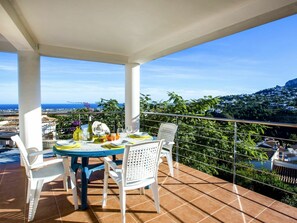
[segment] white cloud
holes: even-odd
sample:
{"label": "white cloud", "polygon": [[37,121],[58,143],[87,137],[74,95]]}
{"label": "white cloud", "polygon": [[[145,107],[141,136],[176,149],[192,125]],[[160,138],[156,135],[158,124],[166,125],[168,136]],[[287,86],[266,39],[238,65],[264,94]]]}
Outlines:
{"label": "white cloud", "polygon": [[256,89],[242,88],[239,86],[227,86],[220,89],[221,88],[209,88],[208,86],[204,86],[199,88],[191,88],[173,87],[169,88],[159,87],[150,87],[146,86],[141,88],[141,93],[145,94],[149,94],[151,96],[152,100],[158,101],[163,100],[167,100],[168,98],[168,92],[174,92],[181,96],[186,100],[202,98],[205,96],[210,96],[214,97],[218,96],[222,96],[238,94],[248,94],[253,93],[257,91]]}
{"label": "white cloud", "polygon": [[257,67],[241,66],[235,66],[231,67],[227,64],[223,64],[210,66],[206,67],[205,66],[191,65],[166,65],[153,64],[150,66],[144,68],[141,77],[144,81],[149,81],[162,79],[162,81],[170,80],[181,81],[189,80],[194,81],[202,80],[215,81],[227,81],[232,79],[233,81],[238,80],[243,80],[247,79],[251,80],[252,76],[254,81],[258,80],[256,79],[267,78],[271,76],[270,72],[262,71]]}
{"label": "white cloud", "polygon": [[11,64],[5,65],[1,64],[0,67],[0,71],[17,71],[17,66],[15,64]]}
{"label": "white cloud", "polygon": [[48,82],[42,85],[42,101],[48,103],[64,103],[68,101],[87,102],[93,103],[98,101],[102,98],[107,99],[116,99],[120,102],[124,102],[124,94],[125,90],[123,85],[116,83],[100,82],[102,83],[91,83],[88,81],[84,82],[71,82],[66,84],[62,82],[48,83]]}
{"label": "white cloud", "polygon": [[208,64],[215,65],[220,65],[239,66],[249,66],[253,65],[253,66],[261,64],[265,64],[267,61],[264,60],[254,59],[250,57],[228,56],[229,55],[220,54],[216,51],[215,54],[206,53],[202,53],[197,50],[197,52],[184,55],[169,56],[164,58],[162,58],[162,60],[170,62],[178,63],[179,64],[184,63],[182,64],[187,64],[192,63],[190,64],[205,65],[210,65]]}
{"label": "white cloud", "polygon": [[0,82],[0,91],[1,99],[0,103],[3,104],[14,104],[18,102],[18,87],[17,83],[7,82]]}
{"label": "white cloud", "polygon": [[168,89],[153,87],[149,88],[142,88],[140,93],[152,95],[151,96],[152,100],[160,101],[161,100],[167,100],[168,98],[168,92],[174,92],[181,96],[185,99],[187,100],[191,99],[195,99],[202,98],[202,97],[210,95],[214,97],[219,96],[231,94],[231,92],[222,90],[214,89],[196,89],[198,90],[183,88]]}

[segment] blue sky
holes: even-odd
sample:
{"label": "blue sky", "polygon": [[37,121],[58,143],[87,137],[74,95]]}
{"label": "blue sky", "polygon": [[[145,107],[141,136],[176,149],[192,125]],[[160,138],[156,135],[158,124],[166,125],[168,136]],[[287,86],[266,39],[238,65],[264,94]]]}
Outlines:
{"label": "blue sky", "polygon": [[[289,17],[220,39],[197,46],[147,63],[141,66],[141,93],[150,94],[153,100],[168,100],[167,92],[175,91],[185,99],[196,99],[206,95],[219,96],[234,94],[247,94],[278,85],[283,86],[287,80],[297,78],[297,15]],[[41,65],[42,103],[88,102],[93,103],[98,101],[102,98],[108,99],[112,98],[124,103],[124,96],[125,70],[124,66],[110,64],[45,57],[41,57]],[[10,53],[0,53],[0,104],[12,104],[18,102],[17,75],[17,55]]]}

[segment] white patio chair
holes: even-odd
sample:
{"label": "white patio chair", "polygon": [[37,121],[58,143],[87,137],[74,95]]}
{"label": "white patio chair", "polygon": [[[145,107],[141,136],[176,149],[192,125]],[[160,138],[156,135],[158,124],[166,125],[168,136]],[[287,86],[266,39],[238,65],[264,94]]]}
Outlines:
{"label": "white patio chair", "polygon": [[102,207],[105,207],[107,202],[107,198],[108,176],[110,176],[116,183],[119,187],[120,191],[120,202],[122,219],[122,223],[125,223],[126,199],[126,190],[140,189],[149,185],[152,190],[156,208],[158,213],[160,213],[159,197],[158,190],[158,181],[157,179],[160,154],[163,142],[163,140],[155,140],[157,141],[146,142],[135,144],[130,145],[126,145],[124,154],[123,159],[122,167],[120,168],[108,157],[104,157],[105,166],[104,181],[104,185]]}
{"label": "white patio chair", "polygon": [[68,191],[68,186],[67,182],[68,176],[70,176],[75,210],[78,209],[78,205],[76,185],[75,174],[71,168],[69,167],[67,158],[59,158],[53,159],[38,163],[31,164],[30,157],[39,155],[43,154],[48,151],[33,152],[29,154],[22,141],[18,135],[11,137],[11,138],[17,145],[20,151],[21,157],[23,161],[26,170],[26,174],[28,179],[27,196],[26,202],[29,203],[29,208],[28,221],[32,221],[35,215],[39,200],[41,191],[44,183],[50,182],[60,177],[62,177],[64,181],[64,188]]}
{"label": "white patio chair", "polygon": [[173,149],[175,135],[177,131],[178,126],[176,124],[170,123],[162,123],[159,128],[159,129],[157,137],[158,140],[164,139],[165,140],[163,146],[163,148],[161,152],[161,157],[166,157],[170,172],[170,173],[172,177],[174,176],[174,172],[172,154],[172,147]]}

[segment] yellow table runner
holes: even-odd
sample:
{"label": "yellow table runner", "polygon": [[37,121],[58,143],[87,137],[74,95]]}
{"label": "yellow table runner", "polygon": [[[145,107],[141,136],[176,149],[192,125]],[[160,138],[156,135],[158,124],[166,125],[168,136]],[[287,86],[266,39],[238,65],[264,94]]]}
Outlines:
{"label": "yellow table runner", "polygon": [[138,139],[152,139],[152,136],[148,135],[130,135],[129,138]]}
{"label": "yellow table runner", "polygon": [[104,148],[111,149],[121,149],[125,148],[125,145],[113,145],[110,143],[106,144],[101,146]]}
{"label": "yellow table runner", "polygon": [[57,145],[56,143],[55,147],[60,150],[68,150],[76,148],[80,148],[81,146],[81,144],[77,142],[73,143],[75,144],[63,145]]}

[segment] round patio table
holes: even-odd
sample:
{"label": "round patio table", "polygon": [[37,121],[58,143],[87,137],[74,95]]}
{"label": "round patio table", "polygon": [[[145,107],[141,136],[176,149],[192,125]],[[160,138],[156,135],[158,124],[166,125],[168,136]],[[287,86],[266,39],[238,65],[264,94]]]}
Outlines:
{"label": "round patio table", "polygon": [[[105,144],[98,144],[83,142],[79,148],[75,148],[59,149],[59,147],[55,145],[53,148],[53,152],[58,155],[63,156],[71,157],[71,167],[76,173],[79,168],[82,170],[81,179],[81,209],[83,210],[88,208],[87,199],[87,195],[88,183],[91,173],[95,171],[104,169],[104,163],[95,164],[89,165],[89,158],[96,157],[96,158],[100,157],[113,156],[115,159],[115,155],[123,154],[124,150],[124,146],[120,148],[116,148],[108,149],[101,146]],[[81,163],[78,162],[78,158],[81,158]],[[116,163],[121,163],[121,160],[117,160]]]}

